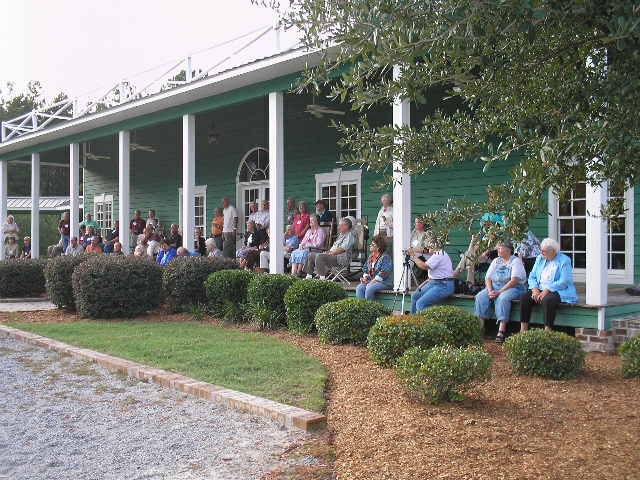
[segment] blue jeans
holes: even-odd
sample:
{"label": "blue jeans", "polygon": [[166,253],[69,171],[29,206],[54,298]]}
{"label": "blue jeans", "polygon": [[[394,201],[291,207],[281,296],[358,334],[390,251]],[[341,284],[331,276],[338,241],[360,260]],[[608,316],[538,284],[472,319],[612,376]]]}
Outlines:
{"label": "blue jeans", "polygon": [[371,281],[367,283],[360,283],[356,288],[356,298],[363,298],[369,300],[374,300],[375,295],[378,291],[392,288],[384,282]]}
{"label": "blue jeans", "polygon": [[70,236],[68,235],[61,235],[61,239],[63,243],[63,252],[65,252],[69,244],[70,240]]}
{"label": "blue jeans", "polygon": [[411,296],[411,313],[413,314],[418,312],[438,303],[442,300],[450,296],[454,293],[454,280],[435,280],[431,279],[424,286],[414,292]]}
{"label": "blue jeans", "polygon": [[505,322],[509,322],[511,310],[513,300],[520,298],[524,291],[524,287],[518,286],[509,289],[500,294],[497,298],[493,299],[489,298],[488,290],[486,288],[480,291],[475,297],[475,315],[483,319],[491,318],[491,307],[493,306],[495,311],[495,315],[498,321]]}

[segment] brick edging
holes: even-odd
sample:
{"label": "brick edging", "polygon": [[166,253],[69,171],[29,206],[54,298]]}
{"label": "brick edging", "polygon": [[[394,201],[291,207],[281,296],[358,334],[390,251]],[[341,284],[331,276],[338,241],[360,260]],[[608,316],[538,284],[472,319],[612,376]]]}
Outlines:
{"label": "brick edging", "polygon": [[288,428],[297,428],[306,431],[320,430],[326,428],[326,416],[300,408],[280,403],[263,398],[229,389],[178,374],[155,368],[117,357],[86,349],[77,347],[52,339],[4,325],[0,325],[0,334],[65,354],[77,358],[95,363],[111,371],[120,373],[136,379],[157,384],[180,392],[188,394],[238,410],[269,418]]}

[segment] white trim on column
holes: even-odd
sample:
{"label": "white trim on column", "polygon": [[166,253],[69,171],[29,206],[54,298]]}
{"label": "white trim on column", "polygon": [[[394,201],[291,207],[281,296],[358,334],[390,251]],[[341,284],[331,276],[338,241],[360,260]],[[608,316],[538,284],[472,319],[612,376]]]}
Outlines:
{"label": "white trim on column", "polygon": [[183,199],[182,226],[183,246],[191,251],[194,249],[194,227],[195,205],[194,199],[195,183],[195,123],[196,119],[195,115],[184,115],[182,120],[182,137],[183,141],[182,156],[182,183]]}
{"label": "white trim on column", "polygon": [[269,110],[268,114],[269,120],[268,132],[269,136],[269,161],[270,229],[269,243],[270,253],[270,261],[269,265],[270,273],[284,273],[284,267],[284,205],[284,111],[284,96],[282,92],[270,92],[269,97]]}
{"label": "white trim on column", "polygon": [[[393,166],[393,246],[394,278],[397,284],[402,277],[404,256],[402,251],[409,246],[411,235],[411,177],[403,171],[403,164],[401,159],[394,159]],[[397,97],[393,103],[393,124],[398,127],[410,125],[410,101]],[[394,79],[400,78],[401,68],[396,65],[393,70]],[[396,138],[396,142],[401,141]]]}
{"label": "white trim on column", "polygon": [[7,167],[8,163],[7,161],[0,161],[0,260],[4,260],[5,255],[4,240],[4,230],[1,226],[6,222],[7,216],[7,197],[8,171]]}
{"label": "white trim on column", "polygon": [[[585,271],[586,303],[592,305],[605,306],[607,302],[608,276],[607,261],[608,253],[608,222],[600,216],[601,208],[608,200],[607,185],[593,186],[587,183],[586,188],[586,266]],[[599,321],[598,329],[604,329],[604,322],[601,326]]]}
{"label": "white trim on column", "polygon": [[70,169],[69,181],[70,201],[70,237],[79,236],[79,163],[80,147],[78,143],[72,143],[70,146],[70,161],[69,165]]}
{"label": "white trim on column", "polygon": [[39,258],[40,238],[40,165],[40,153],[32,153],[31,158],[31,198],[32,202],[31,209],[31,258]]}
{"label": "white trim on column", "polygon": [[120,227],[120,232],[119,239],[122,246],[122,251],[128,254],[131,252],[129,223],[130,207],[130,131],[120,131],[118,141],[118,166],[119,188],[118,192],[119,208],[118,216]]}

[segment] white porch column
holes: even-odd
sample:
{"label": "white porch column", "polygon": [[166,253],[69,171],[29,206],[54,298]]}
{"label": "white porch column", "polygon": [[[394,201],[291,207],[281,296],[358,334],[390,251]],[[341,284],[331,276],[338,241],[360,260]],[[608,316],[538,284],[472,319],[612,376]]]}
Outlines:
{"label": "white porch column", "polygon": [[[397,285],[402,277],[404,256],[402,250],[409,247],[411,231],[411,180],[409,175],[404,172],[402,160],[398,159],[394,159],[393,166],[393,251],[394,273],[394,281]],[[393,124],[398,127],[408,125],[410,125],[410,103],[407,99],[395,98],[393,105]],[[400,67],[395,65],[393,73],[395,78],[400,77]]]}
{"label": "white porch column", "polygon": [[182,193],[183,191],[182,214],[183,223],[182,227],[183,246],[191,251],[194,249],[194,238],[195,204],[194,200],[195,180],[195,115],[183,115],[183,129],[182,133],[183,143],[182,166],[183,180]]}
{"label": "white porch column", "polygon": [[[6,222],[7,214],[7,169],[8,161],[0,161],[0,224],[4,224]],[[5,253],[4,250],[4,235],[3,230],[4,229],[0,228],[0,260],[4,260]]]}
{"label": "white porch column", "polygon": [[119,185],[119,213],[118,217],[120,226],[120,232],[119,239],[122,246],[122,251],[128,254],[131,252],[129,223],[130,205],[130,131],[119,131],[118,154],[118,163],[119,167],[118,171]]}
{"label": "white porch column", "polygon": [[70,170],[69,182],[70,202],[70,237],[79,236],[79,156],[80,148],[78,143],[72,143],[70,146],[70,156],[69,160]]}
{"label": "white porch column", "polygon": [[283,246],[284,240],[284,161],[284,131],[283,92],[270,92],[269,97],[269,175],[270,199],[270,237],[269,241],[270,257],[270,273],[284,273],[284,250]]}
{"label": "white porch column", "polygon": [[[585,277],[586,293],[586,304],[602,306],[607,305],[608,267],[607,257],[608,253],[608,225],[606,220],[601,217],[600,213],[602,205],[607,203],[607,189],[605,185],[593,187],[587,184],[586,191],[586,208],[587,212],[586,223],[586,273]],[[598,329],[604,329],[604,312],[599,312]]]}
{"label": "white porch column", "polygon": [[40,198],[40,153],[32,153],[31,158],[31,231],[32,258],[39,258],[40,240],[39,230],[40,224],[39,206]]}

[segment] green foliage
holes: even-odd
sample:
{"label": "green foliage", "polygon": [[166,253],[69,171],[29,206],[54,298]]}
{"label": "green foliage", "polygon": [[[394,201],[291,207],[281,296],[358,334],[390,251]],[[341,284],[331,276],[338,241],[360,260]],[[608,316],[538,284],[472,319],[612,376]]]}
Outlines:
{"label": "green foliage", "polygon": [[366,340],[370,330],[378,318],[389,315],[391,311],[381,303],[357,298],[348,298],[325,304],[320,307],[315,315],[315,323],[321,342],[337,344],[346,343],[363,344]]}
{"label": "green foliage", "polygon": [[247,291],[247,309],[250,320],[262,329],[273,329],[286,326],[286,308],[284,302],[284,296],[288,288],[300,279],[290,275],[280,274],[258,274],[249,283]]}
{"label": "green foliage", "polygon": [[61,256],[52,258],[48,261],[44,271],[46,282],[46,286],[47,292],[52,302],[59,308],[64,308],[68,310],[75,310],[75,302],[72,281],[72,275],[75,267],[87,259],[89,255],[81,255],[73,256]]}
{"label": "green foliage", "polygon": [[540,329],[534,329],[513,336],[507,339],[504,344],[506,355],[515,373],[519,374],[545,377],[555,379],[567,379],[577,377],[581,372],[585,362],[585,353],[579,341],[573,337],[561,332],[547,331]]}
{"label": "green foliage", "polygon": [[210,275],[205,282],[205,287],[209,310],[214,315],[226,321],[239,322],[243,321],[245,317],[244,315],[247,299],[247,290],[249,283],[255,274],[249,271],[236,269],[237,270],[223,270]]}
{"label": "green foliage", "polygon": [[[400,159],[406,172],[419,175],[437,167],[458,165],[471,160],[484,166],[483,170],[510,168],[510,177],[504,185],[497,186],[499,210],[506,212],[508,236],[521,239],[530,218],[547,212],[546,198],[549,187],[565,198],[579,179],[597,185],[608,179],[615,192],[640,180],[640,65],[640,5],[637,0],[531,1],[498,1],[446,0],[434,2],[367,0],[332,2],[313,0],[261,0],[281,10],[285,24],[300,30],[306,48],[332,50],[317,67],[309,69],[300,85],[318,94],[318,102],[339,109],[349,108],[358,112],[335,121],[343,136],[344,162],[390,173],[393,161]],[[441,211],[429,212],[424,220],[440,233],[455,227],[477,228],[477,216],[492,206],[463,201],[449,204]],[[373,107],[390,105],[398,95],[418,104],[426,104],[427,117],[414,119],[411,126],[376,125],[366,119],[380,110]],[[612,201],[608,215],[621,214],[622,202]],[[463,215],[448,216],[449,208]]]}
{"label": "green foliage", "polygon": [[289,330],[301,333],[310,333],[315,331],[314,315],[322,305],[344,299],[346,295],[343,287],[339,284],[333,282],[311,279],[295,282],[286,292],[284,298],[287,315],[287,325]]}
{"label": "green foliage", "polygon": [[632,338],[627,340],[624,344],[620,346],[619,351],[622,361],[622,370],[623,376],[628,378],[635,377],[640,377],[640,335],[637,335]]}
{"label": "green foliage", "polygon": [[92,318],[107,318],[132,317],[157,308],[161,304],[162,290],[162,274],[161,267],[150,259],[132,256],[92,256],[74,268],[72,279],[73,288],[76,301],[76,307],[81,316]]}
{"label": "green foliage", "polygon": [[204,283],[210,274],[218,271],[239,268],[235,260],[219,257],[199,257],[177,257],[163,268],[162,277],[166,303],[169,309],[174,312],[183,311],[189,311],[192,305],[206,303],[206,293]]}
{"label": "green foliage", "polygon": [[460,347],[472,345],[481,345],[483,342],[483,332],[482,325],[477,317],[463,309],[459,307],[444,305],[435,305],[418,313],[427,319],[427,320],[443,324],[448,330],[451,336],[451,344]]}
{"label": "green foliage", "polygon": [[45,292],[45,286],[44,269],[46,264],[46,260],[33,260],[16,259],[0,261],[0,298],[31,297],[38,296]]}
{"label": "green foliage", "polygon": [[476,384],[490,379],[492,360],[489,354],[479,347],[457,348],[450,346],[441,346],[428,349],[417,347],[407,350],[397,363],[396,368],[397,375],[409,391],[417,394],[428,402],[436,404],[445,401],[458,401],[464,398],[463,393]]}
{"label": "green foliage", "polygon": [[[40,252],[41,257],[46,256],[48,246],[57,244],[61,238],[58,230],[58,225],[60,220],[60,216],[59,212],[52,213],[48,212],[40,212]],[[27,236],[31,236],[31,228],[30,213],[8,212],[14,215],[15,221],[20,226],[20,232],[18,242],[21,252],[24,246],[23,238]],[[41,177],[53,178],[53,173],[44,171],[45,166],[42,166]],[[55,167],[48,167],[52,169],[65,170],[65,168]],[[69,182],[67,178],[64,188],[68,188]],[[30,187],[30,176],[29,178],[29,189]],[[56,194],[60,194],[59,189]],[[55,190],[51,195],[55,194]],[[21,165],[15,165],[21,167]]]}
{"label": "green foliage", "polygon": [[402,315],[398,316],[390,316],[379,319],[371,329],[367,339],[368,348],[374,362],[383,366],[393,366],[406,350],[418,346],[426,348],[451,344],[452,340],[451,334],[444,324],[429,320],[421,315]]}

